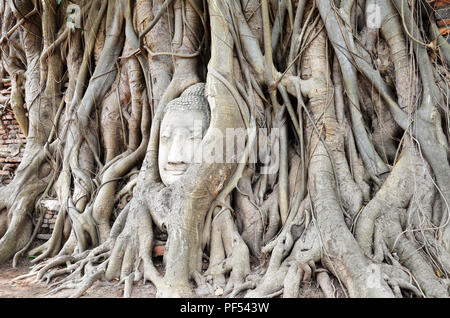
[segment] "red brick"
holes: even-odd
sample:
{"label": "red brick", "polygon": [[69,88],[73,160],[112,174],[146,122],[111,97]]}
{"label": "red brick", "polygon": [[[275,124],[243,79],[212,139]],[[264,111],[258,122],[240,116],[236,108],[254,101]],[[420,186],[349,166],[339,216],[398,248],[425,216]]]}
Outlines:
{"label": "red brick", "polygon": [[165,246],[155,246],[153,250],[153,255],[154,257],[163,256],[165,251]]}
{"label": "red brick", "polygon": [[[8,146],[13,145],[21,144],[25,145],[26,139],[22,132],[18,123],[14,116],[12,110],[8,109],[5,113],[0,116],[0,176],[2,176],[1,183],[5,184],[9,182],[12,178],[14,170],[15,170],[20,162],[24,152],[25,147],[21,147],[19,153],[13,157],[9,156],[12,149]],[[16,146],[15,151],[19,150]]]}

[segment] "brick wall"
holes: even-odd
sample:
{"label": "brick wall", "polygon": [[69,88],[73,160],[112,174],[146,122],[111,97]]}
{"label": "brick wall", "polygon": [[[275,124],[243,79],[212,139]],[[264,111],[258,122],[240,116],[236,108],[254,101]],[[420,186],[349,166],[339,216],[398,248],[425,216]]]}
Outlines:
{"label": "brick wall", "polygon": [[[36,238],[45,240],[49,239],[54,228],[59,209],[60,208],[59,204],[60,203],[56,200],[47,199],[49,200],[42,200],[41,202],[43,209],[44,217],[43,222]],[[37,221],[37,219],[34,220]]]}
{"label": "brick wall", "polygon": [[[26,141],[25,137],[20,129],[18,122],[15,119],[11,108],[8,103],[1,105],[0,103],[0,184],[8,184],[13,178],[14,172],[22,159]],[[2,90],[2,96],[7,96],[8,90]]]}

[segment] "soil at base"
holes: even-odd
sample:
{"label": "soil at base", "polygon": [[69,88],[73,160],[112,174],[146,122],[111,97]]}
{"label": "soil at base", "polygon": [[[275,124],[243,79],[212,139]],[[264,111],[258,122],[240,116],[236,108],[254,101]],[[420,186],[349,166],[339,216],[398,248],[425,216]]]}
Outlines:
{"label": "soil at base", "polygon": [[[21,275],[28,273],[32,267],[31,258],[23,257],[14,269],[12,266],[12,260],[11,260],[0,265],[0,298],[65,298],[74,293],[73,289],[62,290],[55,294],[50,295],[46,295],[50,290],[45,283],[39,282],[35,282],[35,277],[26,278],[18,281],[12,282],[13,279]],[[114,281],[109,283],[99,282],[95,283],[82,297],[87,298],[123,298],[124,284],[117,285],[118,281]],[[154,298],[156,294],[156,290],[152,284],[148,282],[144,283],[141,281],[134,284],[132,295],[133,298]],[[315,282],[310,283],[302,283],[299,295],[300,298],[320,298],[324,297],[322,291],[317,287]],[[161,266],[160,262],[155,262],[156,267]],[[342,296],[338,287],[338,297]],[[243,295],[239,295],[241,298]]]}

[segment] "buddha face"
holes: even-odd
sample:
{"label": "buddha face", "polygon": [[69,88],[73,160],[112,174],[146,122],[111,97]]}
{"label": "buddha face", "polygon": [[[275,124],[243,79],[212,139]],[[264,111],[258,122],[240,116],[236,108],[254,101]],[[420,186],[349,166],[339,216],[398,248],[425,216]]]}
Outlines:
{"label": "buddha face", "polygon": [[207,125],[204,114],[198,110],[170,110],[165,115],[162,121],[160,129],[158,162],[160,175],[163,183],[167,186],[172,184],[183,176],[187,170],[190,164],[194,162],[194,155],[200,144]]}

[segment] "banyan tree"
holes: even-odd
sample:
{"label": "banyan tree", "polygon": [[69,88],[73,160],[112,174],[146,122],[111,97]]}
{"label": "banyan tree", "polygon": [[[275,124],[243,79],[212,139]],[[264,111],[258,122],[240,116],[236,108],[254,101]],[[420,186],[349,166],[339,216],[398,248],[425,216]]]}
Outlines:
{"label": "banyan tree", "polygon": [[[297,297],[304,281],[315,281],[326,297],[333,297],[337,288],[347,297],[448,297],[450,280],[450,138],[450,44],[447,40],[448,1],[396,0],[2,0],[0,6],[2,71],[11,79],[11,96],[7,102],[27,139],[24,156],[11,183],[0,188],[0,262],[34,256],[34,268],[26,276],[50,283],[53,292],[71,287],[78,297],[99,281],[121,280],[125,296],[131,296],[133,284],[142,280],[154,285],[161,297],[217,295],[218,288],[228,297]],[[37,247],[33,243],[45,217],[41,201],[51,199],[59,201],[57,220],[50,239]],[[157,269],[152,252],[155,246],[164,246],[163,267]]]}

